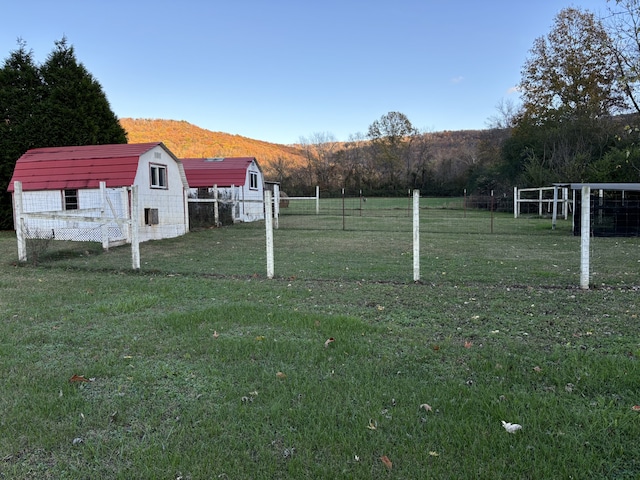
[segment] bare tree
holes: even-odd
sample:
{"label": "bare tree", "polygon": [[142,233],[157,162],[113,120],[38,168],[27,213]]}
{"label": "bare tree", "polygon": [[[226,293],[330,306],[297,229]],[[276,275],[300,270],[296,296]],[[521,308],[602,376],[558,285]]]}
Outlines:
{"label": "bare tree", "polygon": [[519,108],[513,100],[502,98],[496,106],[497,113],[488,118],[486,124],[489,129],[509,129],[515,126],[517,121],[517,118],[520,112]]}
{"label": "bare tree", "polygon": [[635,111],[640,113],[640,99],[638,98],[640,82],[640,0],[607,0],[609,4],[609,15],[606,20],[612,41],[612,49],[616,61],[618,80],[622,85],[627,98]]}
{"label": "bare tree", "polygon": [[329,188],[331,184],[332,169],[334,171],[335,154],[339,147],[339,143],[333,134],[326,132],[316,132],[311,135],[309,139],[302,137],[300,139],[300,144],[307,160],[307,166],[311,183],[315,183],[322,188]]}

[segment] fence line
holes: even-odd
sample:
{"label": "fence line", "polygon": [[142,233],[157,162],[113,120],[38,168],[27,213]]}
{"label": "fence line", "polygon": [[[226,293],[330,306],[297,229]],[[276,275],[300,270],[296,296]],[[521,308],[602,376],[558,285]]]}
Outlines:
{"label": "fence line", "polygon": [[[37,205],[34,198],[26,202],[21,181],[14,181],[14,202],[16,235],[18,246],[18,260],[22,262],[28,261],[27,241],[46,240],[100,241],[104,250],[131,242],[132,256],[132,268],[140,269],[138,218],[138,191],[136,186],[113,189],[108,193],[105,181],[99,182],[99,190],[90,198],[85,199],[99,206],[79,209],[61,210],[52,210],[49,204]],[[120,202],[116,207],[110,198],[109,193],[119,198]],[[131,192],[131,209],[129,205],[127,192]]]}
{"label": "fence line", "polygon": [[[558,197],[559,186],[554,186],[550,187],[522,188],[514,187],[514,218],[518,218],[521,214],[521,204],[538,204],[538,216],[543,216],[543,207],[546,206],[548,212],[553,211],[554,225],[557,215],[557,207],[559,203],[561,207],[561,213],[566,221],[568,217],[568,213],[575,203],[573,199],[569,199],[568,188],[562,186],[562,198]],[[531,193],[537,193],[536,198],[523,198],[522,194]],[[551,198],[545,196],[545,192],[552,191],[553,195]]]}
{"label": "fence line", "polygon": [[316,186],[315,192],[316,192],[315,196],[310,197],[298,196],[290,197],[292,196],[281,197],[278,189],[278,196],[273,199],[277,201],[279,205],[282,200],[282,202],[295,201],[303,201],[314,200],[316,208],[316,214],[319,214],[320,210],[319,199],[320,201],[320,191],[319,186]]}
{"label": "fence line", "polygon": [[[591,220],[590,201],[582,202],[581,213],[582,222],[580,256],[580,288],[589,290],[590,274],[590,259],[589,240],[591,233]],[[420,271],[420,193],[417,189],[413,191],[412,217],[413,277],[413,281],[418,282],[421,276]],[[266,219],[267,263],[267,278],[273,278],[274,271],[273,258],[273,226],[271,221],[272,213],[272,203],[277,202],[277,195],[272,202],[271,192],[265,192],[265,205],[267,209]],[[490,234],[494,233],[494,204],[493,192],[491,192],[490,213]],[[557,187],[552,187],[554,191],[554,216],[553,229],[555,229],[555,220],[557,196]],[[582,189],[582,198],[590,198],[590,188],[585,185]],[[343,213],[342,218],[344,231],[344,193],[343,189],[342,205]],[[526,189],[530,191],[542,191],[542,189]],[[465,196],[465,219],[466,217],[466,194]],[[568,195],[564,192],[563,197],[567,199]]]}

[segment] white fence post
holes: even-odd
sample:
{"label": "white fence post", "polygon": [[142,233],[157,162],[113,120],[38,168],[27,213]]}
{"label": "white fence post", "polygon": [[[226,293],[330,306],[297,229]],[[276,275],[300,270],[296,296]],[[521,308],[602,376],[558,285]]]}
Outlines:
{"label": "white fence post", "polygon": [[519,207],[519,199],[518,188],[516,185],[514,188],[514,218],[518,219]]}
{"label": "white fence post", "polygon": [[543,214],[543,193],[542,189],[539,189],[538,196],[538,214],[541,218]]}
{"label": "white fence post", "polygon": [[556,230],[557,216],[558,193],[558,186],[556,185],[554,186],[553,195],[552,216],[552,230]]}
{"label": "white fence post", "polygon": [[590,209],[590,186],[583,186],[581,194],[581,250],[580,273],[580,287],[583,289],[589,289],[590,263],[589,255],[590,241],[590,235],[591,231],[590,226],[590,218],[591,214]]}
{"label": "white fence post", "polygon": [[[106,181],[100,181],[99,185],[101,201],[101,206],[100,217],[104,218],[106,216],[107,204],[107,200]],[[106,220],[101,223],[101,232],[102,246],[103,250],[108,251],[109,249],[109,226]]]}
{"label": "white fence post", "polygon": [[320,195],[319,190],[319,186],[316,186],[316,215],[320,214],[319,213],[320,205],[319,206]]}
{"label": "white fence post", "polygon": [[418,282],[420,279],[420,249],[419,220],[420,210],[419,212],[420,198],[420,193],[417,189],[413,191],[413,278],[414,282]]}
{"label": "white fence post", "polygon": [[265,215],[266,243],[267,269],[267,278],[272,279],[274,275],[274,267],[273,244],[272,200],[272,192],[267,190],[264,193]]}
{"label": "white fence post", "polygon": [[24,229],[22,183],[19,181],[14,181],[14,192],[13,196],[14,200],[15,215],[16,225],[15,223],[18,248],[18,260],[21,262],[27,262],[27,254],[26,241]]}
{"label": "white fence post", "polygon": [[280,188],[278,184],[273,184],[273,195],[274,217],[274,225],[275,229],[279,229],[279,213],[280,207],[279,209],[280,203]]}
{"label": "white fence post", "polygon": [[131,231],[131,241],[132,263],[132,267],[135,271],[140,269],[140,261],[139,238],[139,210],[138,185],[131,185],[131,215],[130,219]]}
{"label": "white fence post", "polygon": [[214,184],[213,188],[214,204],[214,220],[215,226],[216,228],[220,226],[219,219],[219,193],[218,189],[217,184]]}
{"label": "white fence post", "polygon": [[127,244],[132,241],[131,236],[131,230],[132,232],[131,223],[131,206],[129,200],[129,193],[127,187],[122,187],[121,194],[121,200],[123,207],[123,214],[125,219],[128,223],[125,222],[124,226],[122,228],[122,232],[125,238]]}

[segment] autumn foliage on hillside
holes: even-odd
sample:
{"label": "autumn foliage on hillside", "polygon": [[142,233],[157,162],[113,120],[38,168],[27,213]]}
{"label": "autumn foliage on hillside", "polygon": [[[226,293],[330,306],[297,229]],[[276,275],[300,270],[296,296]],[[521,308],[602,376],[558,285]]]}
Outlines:
{"label": "autumn foliage on hillside", "polygon": [[[288,193],[301,194],[316,186],[328,191],[338,191],[342,188],[361,189],[371,192],[386,193],[401,190],[408,186],[442,194],[461,191],[471,171],[494,164],[499,157],[498,146],[504,138],[505,132],[495,130],[481,131],[450,131],[418,134],[403,141],[402,154],[398,152],[391,157],[380,150],[378,145],[366,138],[357,141],[339,142],[318,135],[310,141],[291,146],[275,144],[226,133],[209,131],[184,121],[156,119],[138,119],[124,118],[119,121],[127,132],[129,144],[162,141],[178,158],[231,157],[249,156],[257,158],[267,180],[278,181]],[[389,176],[401,183],[389,181]]]}
{"label": "autumn foliage on hillside", "polygon": [[127,132],[129,143],[141,143],[161,141],[179,158],[232,157],[255,157],[267,175],[275,162],[283,162],[292,167],[300,166],[305,162],[302,152],[294,147],[265,142],[227,133],[209,131],[184,121],[156,119],[143,119],[121,118],[120,123]]}

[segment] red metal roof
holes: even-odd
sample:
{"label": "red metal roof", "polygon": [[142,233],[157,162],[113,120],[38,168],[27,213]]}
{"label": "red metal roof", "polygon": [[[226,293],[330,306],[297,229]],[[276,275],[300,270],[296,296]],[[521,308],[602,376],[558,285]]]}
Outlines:
{"label": "red metal roof", "polygon": [[255,159],[254,157],[227,157],[223,158],[193,158],[181,159],[185,172],[189,186],[193,188],[201,188],[212,187],[216,185],[219,187],[244,186],[246,180],[246,176],[247,169]]}
{"label": "red metal roof", "polygon": [[99,188],[99,181],[105,181],[107,187],[116,187],[129,186],[133,184],[137,170],[140,156],[155,147],[162,144],[160,141],[151,143],[102,145],[57,147],[41,148],[29,150],[18,159],[7,191],[13,192],[13,182],[17,180],[22,182],[23,190],[52,190],[94,188]]}

